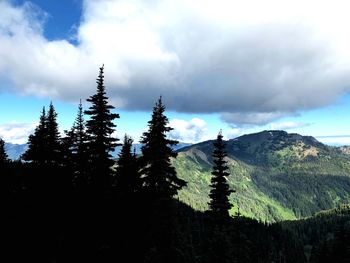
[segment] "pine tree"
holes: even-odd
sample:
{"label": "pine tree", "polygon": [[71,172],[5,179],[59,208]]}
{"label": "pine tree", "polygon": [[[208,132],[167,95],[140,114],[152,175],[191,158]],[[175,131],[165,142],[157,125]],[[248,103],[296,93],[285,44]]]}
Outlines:
{"label": "pine tree", "polygon": [[100,69],[99,75],[96,82],[97,84],[97,92],[86,100],[92,104],[89,109],[84,112],[91,118],[86,122],[87,133],[89,137],[88,148],[89,146],[89,157],[91,160],[91,183],[98,187],[105,187],[111,184],[111,168],[114,162],[111,158],[110,152],[113,151],[117,144],[118,139],[111,136],[114,131],[116,126],[113,122],[116,118],[119,118],[119,114],[115,114],[110,111],[115,108],[108,104],[108,98],[106,94],[104,83],[104,76],[103,72],[104,68],[103,65]]}
{"label": "pine tree", "polygon": [[47,148],[46,159],[48,164],[57,164],[61,163],[62,159],[61,153],[60,134],[58,129],[57,118],[57,113],[56,113],[53,105],[51,101],[49,108],[49,109],[46,120],[47,140],[46,139]]}
{"label": "pine tree", "polygon": [[26,152],[22,155],[22,158],[26,161],[28,161],[38,165],[42,165],[46,163],[47,157],[47,131],[46,127],[47,123],[47,118],[45,110],[45,107],[43,107],[40,118],[39,123],[34,132],[34,133],[29,136],[28,141],[28,148]]}
{"label": "pine tree", "polygon": [[117,163],[118,165],[116,173],[116,184],[118,191],[124,194],[129,195],[136,192],[140,187],[140,178],[138,170],[138,165],[137,161],[136,152],[132,153],[132,146],[133,140],[129,136],[125,135],[123,145],[120,153],[119,154],[119,158]]}
{"label": "pine tree", "polygon": [[175,169],[171,164],[171,158],[174,158],[178,155],[170,148],[178,143],[176,140],[170,140],[166,138],[166,134],[173,129],[167,126],[169,121],[167,117],[164,115],[165,107],[162,102],[161,96],[153,109],[152,118],[148,123],[149,130],[144,133],[141,142],[143,145],[141,149],[142,151],[142,162],[143,168],[140,170],[143,177],[143,184],[146,190],[153,195],[165,198],[170,198],[177,194],[178,191],[187,184],[184,180],[178,178]]}
{"label": "pine tree", "polygon": [[28,141],[28,148],[22,157],[25,161],[29,161],[35,164],[42,165],[48,164],[53,165],[58,165],[61,161],[61,152],[60,135],[58,129],[58,125],[56,120],[57,114],[52,103],[50,103],[49,110],[47,115],[45,111],[45,107],[43,107],[38,126],[36,128],[33,134],[30,135]]}
{"label": "pine tree", "polygon": [[229,211],[233,205],[229,201],[229,196],[233,191],[229,189],[229,186],[227,180],[227,176],[229,176],[227,164],[225,160],[226,155],[225,148],[225,144],[223,140],[223,137],[220,131],[214,144],[213,159],[214,157],[214,165],[212,173],[211,184],[211,190],[209,195],[211,200],[210,199],[209,206],[210,210],[216,218],[229,218]]}
{"label": "pine tree", "polygon": [[[174,231],[176,228],[178,215],[177,204],[172,198],[177,194],[180,189],[188,184],[183,180],[177,177],[176,170],[171,164],[171,158],[174,158],[178,155],[172,149],[178,142],[167,138],[167,133],[173,129],[168,126],[168,118],[164,115],[165,107],[162,102],[161,96],[153,109],[151,120],[148,123],[148,131],[143,133],[141,141],[143,145],[141,149],[142,153],[141,162],[142,167],[140,171],[142,177],[144,200],[147,207],[148,214],[146,218],[152,237],[147,241],[150,245],[147,257],[151,257],[158,262],[175,262],[178,258],[178,250],[172,246],[179,240],[178,232]],[[178,261],[183,262],[183,260]]]}
{"label": "pine tree", "polygon": [[5,149],[5,144],[4,140],[0,138],[0,166],[9,162],[9,159]]}
{"label": "pine tree", "polygon": [[88,137],[86,133],[85,122],[83,114],[83,109],[82,104],[80,99],[80,101],[76,118],[70,130],[65,130],[65,136],[62,140],[62,145],[64,164],[67,168],[71,171],[72,175],[73,182],[76,186],[87,183],[87,178],[89,166],[88,151]]}
{"label": "pine tree", "polygon": [[77,116],[75,120],[74,127],[74,135],[75,133],[74,139],[75,137],[73,148],[74,146],[74,152],[78,155],[83,155],[86,150],[87,144],[86,146],[87,138],[84,116],[83,115],[83,109],[82,104],[80,99],[80,103],[79,103]]}
{"label": "pine tree", "polygon": [[85,120],[84,120],[82,103],[80,99],[77,116],[71,132],[72,144],[71,143],[73,160],[74,174],[74,179],[76,183],[87,183],[87,177],[88,171],[87,169],[89,165],[88,154],[88,137],[86,133]]}

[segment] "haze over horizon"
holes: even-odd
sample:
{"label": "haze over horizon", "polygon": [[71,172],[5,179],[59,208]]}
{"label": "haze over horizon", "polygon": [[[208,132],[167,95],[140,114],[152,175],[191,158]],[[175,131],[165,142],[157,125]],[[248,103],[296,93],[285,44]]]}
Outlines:
{"label": "haze over horizon", "polygon": [[98,69],[104,62],[107,93],[121,118],[117,122],[117,135],[120,139],[127,132],[137,141],[147,125],[152,108],[159,95],[163,96],[171,126],[176,129],[170,134],[174,139],[192,143],[214,138],[221,128],[227,140],[243,134],[272,129],[285,130],[315,137],[324,143],[336,145],[350,144],[350,122],[346,122],[350,111],[350,35],[348,10],[350,5],[347,1],[263,1],[251,0],[243,2],[223,0],[215,1],[182,0],[178,1],[100,0],[43,1],[1,0],[0,5],[0,137],[11,143],[24,143],[37,123],[42,106],[47,106],[52,100],[57,110],[61,130],[69,129],[74,120],[80,97],[87,108],[86,98],[94,92]]}

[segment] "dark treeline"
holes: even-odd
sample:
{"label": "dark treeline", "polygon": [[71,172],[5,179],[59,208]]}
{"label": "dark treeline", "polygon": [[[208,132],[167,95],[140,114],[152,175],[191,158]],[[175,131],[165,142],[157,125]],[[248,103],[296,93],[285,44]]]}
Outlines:
{"label": "dark treeline", "polygon": [[326,263],[330,262],[345,263],[350,262],[350,205],[341,205],[334,209],[323,211],[318,213],[313,217],[297,221],[287,221],[279,223],[283,228],[296,234],[297,238],[304,244],[305,252],[309,263]]}
{"label": "dark treeline", "polygon": [[[302,241],[294,227],[284,227],[279,224],[269,225],[236,215],[231,218],[229,211],[232,205],[228,201],[229,194],[234,193],[234,189],[229,189],[226,179],[229,175],[226,160],[225,145],[220,132],[214,145],[213,158],[214,162],[212,176],[209,209],[207,213],[198,212],[177,200],[177,194],[187,183],[178,177],[170,161],[177,156],[171,148],[179,142],[168,139],[167,134],[170,130],[161,96],[156,103],[147,130],[141,138],[142,154],[137,157],[132,146],[133,139],[125,134],[121,145],[115,136],[116,126],[114,122],[120,115],[113,113],[114,107],[109,104],[104,84],[103,66],[98,75],[96,93],[87,99],[91,106],[84,112],[81,101],[73,126],[61,137],[58,129],[57,114],[52,103],[47,110],[43,108],[38,125],[28,141],[28,149],[19,161],[9,161],[4,148],[4,142],[0,139],[0,169],[2,212],[3,223],[1,229],[1,234],[4,262],[101,262],[296,262],[307,262]],[[122,148],[117,161],[113,160],[110,153],[120,144]],[[315,252],[326,241],[313,244]]]}

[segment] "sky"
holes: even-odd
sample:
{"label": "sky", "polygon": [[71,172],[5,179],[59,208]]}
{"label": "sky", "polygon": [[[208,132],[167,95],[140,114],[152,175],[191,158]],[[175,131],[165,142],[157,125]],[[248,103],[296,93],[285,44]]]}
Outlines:
{"label": "sky", "polygon": [[110,102],[122,118],[116,120],[117,128],[116,136],[120,138],[127,132],[137,142],[146,128],[154,105],[161,94],[167,109],[166,113],[174,129],[169,136],[180,141],[193,143],[215,138],[220,128],[227,140],[243,134],[272,129],[284,130],[312,136],[325,143],[336,145],[350,145],[350,48],[350,5],[349,1],[333,0],[304,1],[298,0],[214,0],[97,0],[0,0],[0,137],[10,143],[24,143],[37,124],[41,109],[52,101],[58,113],[58,119],[61,131],[70,128],[76,115],[78,103],[81,98],[86,109],[90,106],[85,100],[95,92],[99,66],[105,64],[105,83]]}

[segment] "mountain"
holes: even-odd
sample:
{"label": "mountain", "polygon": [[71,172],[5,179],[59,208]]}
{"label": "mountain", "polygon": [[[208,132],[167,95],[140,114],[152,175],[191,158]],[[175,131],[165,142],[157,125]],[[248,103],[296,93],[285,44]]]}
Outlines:
{"label": "mountain", "polygon": [[27,145],[25,144],[17,144],[5,143],[5,148],[6,152],[11,160],[16,160],[20,158],[21,154],[22,154],[26,151],[27,147]]}
{"label": "mountain", "polygon": [[[289,219],[298,219],[310,216],[322,210],[330,209],[344,203],[350,203],[350,153],[344,148],[326,146],[312,137],[281,131],[264,131],[257,133],[246,135],[227,141],[226,151],[228,155],[227,159],[231,174],[228,178],[231,188],[237,191],[229,197],[234,205],[231,214],[238,212],[244,215],[262,220],[271,222]],[[211,177],[213,141],[207,141],[185,147],[179,150],[178,158],[172,161],[180,177],[188,182],[188,187],[180,192],[179,199],[199,210],[207,210],[209,187]]]}

